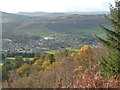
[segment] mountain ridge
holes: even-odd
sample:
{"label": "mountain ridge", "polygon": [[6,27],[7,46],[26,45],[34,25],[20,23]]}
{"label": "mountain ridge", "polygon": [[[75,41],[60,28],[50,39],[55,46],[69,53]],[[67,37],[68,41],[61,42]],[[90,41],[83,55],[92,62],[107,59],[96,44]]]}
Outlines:
{"label": "mountain ridge", "polygon": [[56,16],[54,15],[59,16],[63,16],[75,14],[86,15],[90,15],[103,14],[109,14],[109,11],[98,11],[88,12],[84,12],[75,11],[71,12],[51,12],[53,13],[47,12],[18,12],[17,14],[31,16],[49,16],[47,15],[52,16],[50,15]]}

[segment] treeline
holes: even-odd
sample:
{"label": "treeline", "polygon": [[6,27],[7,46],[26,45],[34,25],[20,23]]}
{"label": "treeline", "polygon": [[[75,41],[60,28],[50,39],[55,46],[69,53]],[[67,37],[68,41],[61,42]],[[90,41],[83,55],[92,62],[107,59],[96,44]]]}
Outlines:
{"label": "treeline", "polygon": [[8,52],[6,55],[6,57],[10,57],[21,56],[24,58],[31,58],[35,57],[35,53],[26,53],[28,52],[24,53],[20,52],[10,53]]}

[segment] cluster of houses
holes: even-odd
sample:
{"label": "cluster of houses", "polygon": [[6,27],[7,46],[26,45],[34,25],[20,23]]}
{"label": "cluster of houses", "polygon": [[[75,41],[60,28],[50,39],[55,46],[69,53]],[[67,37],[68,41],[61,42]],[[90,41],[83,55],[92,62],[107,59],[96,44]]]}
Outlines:
{"label": "cluster of houses", "polygon": [[[37,40],[31,39],[27,40],[27,42],[25,43],[19,42],[15,42],[7,38],[3,39],[3,48],[2,48],[4,52],[9,52],[7,51],[12,52],[20,51],[31,52],[36,52],[43,51],[56,50],[60,48],[71,47],[78,46],[82,44],[90,44],[95,45],[91,42],[96,42],[94,41],[90,41],[93,40],[95,39],[91,39],[91,37],[87,36],[74,35],[70,34],[71,35],[52,35],[47,37],[41,38]],[[90,38],[90,40],[88,39]]]}

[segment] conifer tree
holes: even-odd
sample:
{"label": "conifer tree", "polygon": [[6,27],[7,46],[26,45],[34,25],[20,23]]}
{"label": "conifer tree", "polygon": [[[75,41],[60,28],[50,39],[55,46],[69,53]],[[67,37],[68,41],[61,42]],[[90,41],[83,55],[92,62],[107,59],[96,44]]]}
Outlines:
{"label": "conifer tree", "polygon": [[108,21],[110,24],[112,28],[111,30],[102,25],[99,26],[106,32],[106,38],[104,39],[97,36],[96,37],[104,46],[108,48],[109,54],[108,58],[103,58],[100,60],[101,66],[101,74],[105,77],[111,77],[120,75],[120,0],[116,0],[115,2],[115,6],[111,5],[110,6],[110,16],[106,16],[105,14],[105,17]]}

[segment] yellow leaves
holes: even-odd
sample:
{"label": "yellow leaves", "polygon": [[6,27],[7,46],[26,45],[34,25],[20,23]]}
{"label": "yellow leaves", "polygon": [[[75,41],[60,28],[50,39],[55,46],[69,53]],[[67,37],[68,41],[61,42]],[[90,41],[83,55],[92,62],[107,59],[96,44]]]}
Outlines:
{"label": "yellow leaves", "polygon": [[45,68],[50,65],[50,60],[46,61],[44,61],[42,65],[43,68]]}
{"label": "yellow leaves", "polygon": [[42,69],[43,68],[48,71],[50,71],[55,67],[55,63],[54,61],[51,65],[50,60],[47,60],[49,61],[45,61],[42,65]]}
{"label": "yellow leaves", "polygon": [[36,60],[36,62],[32,65],[43,65],[41,64],[45,61],[41,59],[38,60]]}
{"label": "yellow leaves", "polygon": [[55,68],[55,62],[52,62],[51,64],[51,60],[46,60],[38,58],[40,59],[36,60],[36,62],[32,65],[35,67],[37,67],[41,70],[45,70],[49,71],[53,69],[54,66]]}
{"label": "yellow leaves", "polygon": [[92,47],[88,46],[89,45],[84,45],[79,51],[79,53],[85,53],[83,52],[88,53],[92,53]]}
{"label": "yellow leaves", "polygon": [[55,62],[53,62],[53,63],[46,67],[47,72],[48,71],[51,71],[55,66]]}
{"label": "yellow leaves", "polygon": [[92,47],[88,46],[89,45],[84,45],[79,51],[76,56],[78,64],[78,66],[81,66],[89,68],[87,67],[91,66],[94,61],[94,56],[93,58],[94,55],[93,54]]}
{"label": "yellow leaves", "polygon": [[70,57],[71,55],[71,57],[75,56],[75,55],[74,51],[73,53],[71,53]]}
{"label": "yellow leaves", "polygon": [[78,55],[79,56],[81,57],[79,58],[83,58],[86,59],[84,58],[88,59],[93,58],[92,55],[93,57],[93,52],[91,47],[87,45],[85,45],[79,50]]}
{"label": "yellow leaves", "polygon": [[71,57],[75,56],[76,58],[76,55],[83,56],[84,55],[85,57],[85,54],[89,54],[87,55],[93,54],[92,49],[93,48],[87,45],[84,45],[76,54],[75,52],[71,53],[70,57],[71,55]]}

